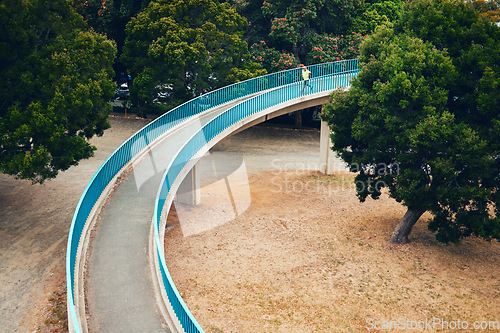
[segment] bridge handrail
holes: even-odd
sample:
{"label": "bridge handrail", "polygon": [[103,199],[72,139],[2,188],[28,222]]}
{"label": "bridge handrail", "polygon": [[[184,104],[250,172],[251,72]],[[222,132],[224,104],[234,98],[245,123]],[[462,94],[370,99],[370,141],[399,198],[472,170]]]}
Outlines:
{"label": "bridge handrail", "polygon": [[[242,97],[288,84],[300,80],[300,69],[293,69],[269,74],[230,85],[198,97],[180,105],[169,111],[144,127],[133,135],[113,152],[100,167],[94,175],[82,194],[74,213],[68,237],[66,260],[68,315],[70,331],[81,332],[81,324],[76,310],[75,299],[75,273],[77,257],[84,230],[92,210],[103,192],[112,180],[133,157],[166,132],[188,119],[209,109]],[[307,66],[314,77],[334,74],[346,70],[353,70],[357,68],[357,59],[353,59]]]}
{"label": "bridge handrail", "polygon": [[[168,299],[185,332],[194,333],[204,332],[182,299],[169,273],[165,259],[163,243],[160,239],[160,229],[162,213],[168,196],[172,197],[177,188],[173,186],[180,173],[191,159],[209,142],[226,129],[252,115],[282,103],[311,93],[308,88],[302,93],[303,86],[302,82],[295,82],[264,93],[242,102],[225,111],[201,127],[178,151],[166,169],[156,197],[153,218],[156,253],[159,259],[159,267]],[[335,75],[333,81],[330,75],[311,80],[312,86],[318,91],[327,91],[349,85],[349,79],[359,70],[353,69]],[[168,215],[168,211],[163,214]]]}

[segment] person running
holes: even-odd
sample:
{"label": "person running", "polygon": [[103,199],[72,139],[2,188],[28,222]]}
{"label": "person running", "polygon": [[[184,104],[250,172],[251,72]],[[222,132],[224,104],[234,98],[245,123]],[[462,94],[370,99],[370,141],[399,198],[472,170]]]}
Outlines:
{"label": "person running", "polygon": [[303,93],[306,86],[306,85],[310,87],[312,90],[312,86],[310,84],[310,80],[309,82],[311,72],[309,71],[305,65],[302,64],[298,67],[302,67],[302,75],[304,83],[302,90],[302,94]]}

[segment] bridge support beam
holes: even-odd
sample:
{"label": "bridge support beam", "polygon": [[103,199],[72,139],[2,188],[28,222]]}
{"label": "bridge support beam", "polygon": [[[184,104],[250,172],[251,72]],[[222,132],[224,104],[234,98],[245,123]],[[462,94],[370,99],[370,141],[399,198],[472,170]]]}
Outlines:
{"label": "bridge support beam", "polygon": [[201,203],[200,179],[200,175],[197,171],[197,166],[195,165],[189,172],[184,179],[180,185],[177,192],[177,202],[188,205],[193,205],[191,206],[197,205]]}
{"label": "bridge support beam", "polygon": [[325,121],[321,121],[320,138],[320,172],[327,175],[331,175],[334,174],[335,164],[335,160],[336,154],[331,150],[332,144],[330,137],[331,132],[329,126]]}

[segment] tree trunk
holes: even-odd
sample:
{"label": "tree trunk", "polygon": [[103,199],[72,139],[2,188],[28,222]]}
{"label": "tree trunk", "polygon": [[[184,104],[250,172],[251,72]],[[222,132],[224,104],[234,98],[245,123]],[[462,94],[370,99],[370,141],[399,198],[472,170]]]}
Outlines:
{"label": "tree trunk", "polygon": [[414,225],[425,211],[426,210],[412,210],[408,209],[407,211],[396,227],[391,237],[391,243],[403,244],[408,242],[408,237]]}

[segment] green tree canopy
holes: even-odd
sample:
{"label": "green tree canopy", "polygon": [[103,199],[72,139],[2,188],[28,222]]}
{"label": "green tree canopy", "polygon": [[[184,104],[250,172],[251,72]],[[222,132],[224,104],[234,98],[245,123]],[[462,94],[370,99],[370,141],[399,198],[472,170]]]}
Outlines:
{"label": "green tree canopy", "polygon": [[238,5],[238,9],[250,22],[245,36],[251,46],[251,52],[254,60],[262,64],[270,72],[296,67],[300,63],[311,64],[357,57],[359,53],[359,44],[365,35],[370,32],[378,25],[394,20],[398,15],[402,4],[401,0],[389,1],[353,1],[295,0],[291,1],[273,0],[241,2],[233,0],[232,2]]}
{"label": "green tree canopy", "polygon": [[86,29],[86,25],[65,0],[28,0],[24,1],[6,0],[0,6],[0,171],[37,182],[42,182],[46,179],[55,177],[60,170],[65,170],[82,159],[91,157],[95,148],[86,140],[97,134],[101,135],[108,126],[109,98],[113,95],[114,86],[111,80],[113,73],[112,67],[116,50],[114,44],[104,37]]}
{"label": "green tree canopy", "polygon": [[119,73],[127,70],[119,60],[126,35],[125,32],[126,24],[135,16],[148,5],[151,0],[70,0],[73,7],[83,18],[85,22],[97,32],[102,34],[106,34],[108,38],[114,40],[117,46],[118,56],[114,65],[115,70]]}
{"label": "green tree canopy", "polygon": [[438,240],[446,242],[458,242],[461,238],[474,235],[487,239],[500,237],[500,112],[500,55],[496,50],[500,50],[500,28],[483,18],[469,6],[460,1],[438,0],[421,0],[409,3],[405,9],[402,21],[393,29],[385,27],[379,29],[363,43],[361,53],[361,70],[348,92],[334,92],[332,102],[325,107],[323,117],[329,124],[332,130],[333,149],[348,163],[352,171],[358,172],[356,179],[358,197],[363,201],[369,196],[376,199],[380,196],[383,187],[388,187],[390,195],[409,209],[396,228],[391,240],[398,243],[405,242],[414,224],[426,210],[434,215],[428,227],[435,232]]}
{"label": "green tree canopy", "polygon": [[198,0],[194,1],[176,0],[158,0],[150,3],[148,7],[131,20],[126,29],[127,36],[122,57],[123,62],[130,68],[134,79],[133,86],[131,90],[133,102],[138,105],[146,105],[154,100],[158,93],[163,90],[169,97],[167,106],[174,106],[207,91],[232,83],[230,80],[238,80],[266,73],[257,69],[256,65],[249,62],[248,46],[242,38],[247,22],[228,3],[220,3],[216,0]]}
{"label": "green tree canopy", "polygon": [[353,29],[363,34],[367,34],[373,32],[377,26],[378,26],[392,22],[396,22],[400,14],[403,1],[399,0],[392,1],[365,1],[361,4],[360,9],[353,19]]}
{"label": "green tree canopy", "polygon": [[467,2],[471,4],[476,11],[480,12],[480,14],[492,21],[499,23],[500,21],[500,0],[467,0]]}
{"label": "green tree canopy", "polygon": [[[353,1],[294,0],[294,1],[268,0],[264,1],[250,2],[241,10],[251,21],[251,27],[255,32],[249,31],[248,36],[252,43],[251,51],[254,60],[259,62],[269,71],[276,71],[295,67],[302,62],[308,64],[317,63],[326,61],[343,59],[343,46],[353,46],[358,51],[358,45],[351,45],[351,41],[359,42],[359,35],[352,39],[351,29],[354,15],[360,3]],[[344,42],[344,38],[349,39]]]}

